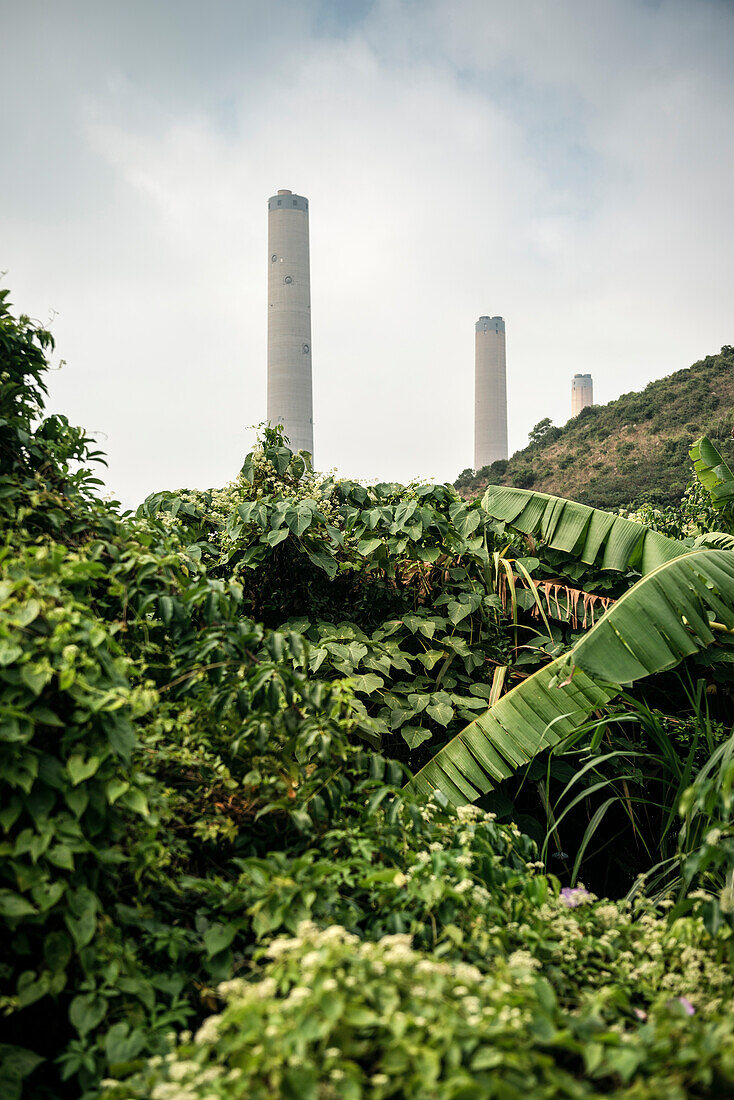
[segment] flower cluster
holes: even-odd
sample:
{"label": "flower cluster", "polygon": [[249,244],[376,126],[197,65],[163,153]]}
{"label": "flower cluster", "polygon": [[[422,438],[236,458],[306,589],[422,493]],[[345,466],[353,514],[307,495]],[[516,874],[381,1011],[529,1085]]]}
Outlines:
{"label": "flower cluster", "polygon": [[[224,1009],[204,1022],[193,1040],[188,1036],[164,1058],[151,1059],[144,1070],[123,1084],[108,1082],[104,1100],[232,1100],[245,1096],[254,1100],[293,1095],[379,1100],[397,1094],[411,1100],[467,1095],[598,1096],[616,1086],[615,1096],[648,1100],[717,1078],[725,1088],[734,1084],[734,1025],[706,1025],[686,996],[671,998],[649,1013],[632,1007],[610,1027],[599,1014],[599,1002],[591,999],[569,1016],[556,999],[534,954],[518,949],[505,960],[494,960],[491,970],[415,951],[406,934],[387,934],[375,942],[363,941],[341,926],[319,927],[305,920],[293,936],[276,938],[268,947],[264,969],[258,980],[223,982],[218,989]],[[584,1042],[594,1049],[594,1080],[573,1073],[575,1053]],[[692,1027],[699,1042],[716,1043],[697,1064],[686,1047]],[[566,1051],[566,1069],[546,1055],[547,1044]]]}

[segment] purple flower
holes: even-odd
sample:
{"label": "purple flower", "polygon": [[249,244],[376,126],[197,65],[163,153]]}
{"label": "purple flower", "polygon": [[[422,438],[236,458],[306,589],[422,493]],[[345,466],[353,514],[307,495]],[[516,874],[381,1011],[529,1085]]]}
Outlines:
{"label": "purple flower", "polygon": [[583,887],[578,887],[574,888],[568,887],[563,887],[560,892],[560,900],[568,907],[576,907],[591,900],[592,895]]}
{"label": "purple flower", "polygon": [[681,1004],[681,1005],[688,1016],[693,1016],[696,1011],[694,1005],[685,997],[682,996],[675,999]]}

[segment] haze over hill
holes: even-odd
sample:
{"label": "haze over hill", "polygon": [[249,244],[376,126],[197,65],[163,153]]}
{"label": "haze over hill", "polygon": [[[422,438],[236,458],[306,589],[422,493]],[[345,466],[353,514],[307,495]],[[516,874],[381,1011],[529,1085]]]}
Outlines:
{"label": "haze over hill", "polygon": [[510,457],[475,472],[466,469],[453,484],[465,498],[476,496],[489,484],[513,485],[567,497],[604,509],[646,502],[662,504],[678,502],[692,474],[688,451],[692,441],[705,432],[713,439],[728,462],[734,460],[734,347],[724,346],[719,354],[706,357],[690,367],[649,384],[642,392],[627,393],[606,405],[588,407],[562,427],[555,427],[546,419],[530,433],[530,444]]}

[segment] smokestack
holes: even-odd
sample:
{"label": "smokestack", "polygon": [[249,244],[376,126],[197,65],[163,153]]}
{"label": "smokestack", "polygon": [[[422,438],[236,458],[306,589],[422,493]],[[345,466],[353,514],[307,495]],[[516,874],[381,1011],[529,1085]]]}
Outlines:
{"label": "smokestack", "polygon": [[572,409],[571,416],[574,417],[578,415],[583,408],[593,405],[593,383],[591,374],[575,374],[572,381]]}
{"label": "smokestack", "polygon": [[505,323],[501,317],[482,316],[475,324],[475,424],[474,469],[477,470],[499,459],[508,459],[507,424],[506,363]]}
{"label": "smokestack", "polygon": [[267,419],[271,425],[282,424],[293,449],[308,451],[313,458],[313,420],[308,199],[280,189],[268,202],[268,302]]}

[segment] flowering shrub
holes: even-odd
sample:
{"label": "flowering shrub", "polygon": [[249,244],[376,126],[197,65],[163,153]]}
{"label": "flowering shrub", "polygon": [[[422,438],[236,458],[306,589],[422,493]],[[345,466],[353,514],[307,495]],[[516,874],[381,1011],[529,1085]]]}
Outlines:
{"label": "flowering shrub", "polygon": [[726,1017],[713,1024],[692,1016],[685,1004],[669,999],[647,1015],[622,1008],[610,1026],[591,999],[570,1013],[559,1000],[530,952],[516,951],[484,972],[475,966],[415,951],[407,935],[386,935],[376,942],[364,942],[337,924],[321,930],[305,921],[291,939],[277,939],[268,946],[259,981],[228,980],[218,988],[224,1009],[206,1019],[193,1038],[186,1034],[168,1055],[151,1059],[145,1068],[123,1084],[108,1080],[104,1100],[267,1100],[272,1097],[328,1100],[465,1098],[576,1097],[607,1095],[634,1098],[684,1097],[703,1087],[720,1096],[734,1087],[734,1024]]}

